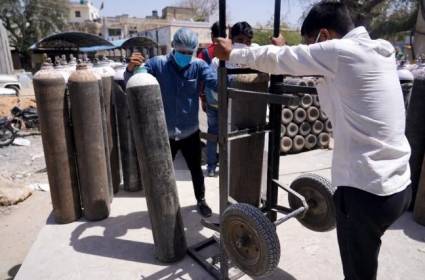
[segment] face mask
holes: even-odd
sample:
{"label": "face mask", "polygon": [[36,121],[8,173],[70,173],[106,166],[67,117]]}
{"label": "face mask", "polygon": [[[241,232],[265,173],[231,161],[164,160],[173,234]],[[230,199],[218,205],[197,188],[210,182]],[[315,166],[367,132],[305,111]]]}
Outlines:
{"label": "face mask", "polygon": [[191,62],[192,58],[192,56],[190,55],[183,54],[177,51],[176,50],[174,54],[175,60],[176,62],[179,67],[182,68],[186,67]]}
{"label": "face mask", "polygon": [[233,46],[234,49],[239,49],[249,47],[245,44],[241,43],[234,43]]}

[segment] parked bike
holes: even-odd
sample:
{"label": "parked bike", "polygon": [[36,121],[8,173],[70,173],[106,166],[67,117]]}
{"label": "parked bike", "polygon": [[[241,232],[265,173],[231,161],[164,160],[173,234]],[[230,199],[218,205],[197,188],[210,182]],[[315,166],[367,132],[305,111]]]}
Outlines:
{"label": "parked bike", "polygon": [[0,147],[3,147],[11,144],[14,140],[16,136],[19,129],[15,127],[15,123],[16,123],[14,120],[7,117],[2,117],[4,118],[0,118]]}
{"label": "parked bike", "polygon": [[17,106],[16,106],[12,108],[11,112],[14,117],[14,127],[20,129],[22,129],[22,124],[24,124],[26,128],[39,128],[39,121],[37,109],[34,107],[30,107],[23,109],[22,109]]}

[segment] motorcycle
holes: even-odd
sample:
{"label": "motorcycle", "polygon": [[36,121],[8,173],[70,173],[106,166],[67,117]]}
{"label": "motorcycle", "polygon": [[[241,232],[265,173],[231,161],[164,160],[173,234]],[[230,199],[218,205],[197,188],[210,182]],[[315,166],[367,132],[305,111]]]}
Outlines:
{"label": "motorcycle", "polygon": [[19,129],[15,127],[16,122],[14,120],[7,117],[2,117],[4,118],[0,118],[0,147],[2,147],[12,144],[16,136]]}
{"label": "motorcycle", "polygon": [[11,112],[14,117],[14,127],[18,129],[22,129],[22,122],[25,126],[25,127],[29,129],[34,128],[39,128],[39,120],[37,110],[35,107],[30,107],[23,109],[22,109],[17,106],[16,106],[12,108]]}

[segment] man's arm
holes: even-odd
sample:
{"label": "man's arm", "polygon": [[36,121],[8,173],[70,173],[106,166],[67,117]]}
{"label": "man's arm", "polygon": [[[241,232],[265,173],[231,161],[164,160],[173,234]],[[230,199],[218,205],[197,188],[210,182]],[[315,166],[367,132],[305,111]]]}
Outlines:
{"label": "man's arm", "polygon": [[204,62],[202,62],[199,78],[200,78],[200,80],[204,82],[206,88],[207,87],[215,91],[217,91],[217,73],[209,65]]}
{"label": "man's arm", "polygon": [[319,75],[333,77],[337,71],[338,64],[337,51],[334,40],[308,46],[306,45],[299,45],[290,47],[286,46],[275,46],[271,45],[265,46],[231,50],[231,47],[225,39],[220,39],[219,43],[220,47],[216,49],[217,56],[223,59],[228,59],[230,63],[246,65],[247,67],[268,73],[275,74],[304,75]]}

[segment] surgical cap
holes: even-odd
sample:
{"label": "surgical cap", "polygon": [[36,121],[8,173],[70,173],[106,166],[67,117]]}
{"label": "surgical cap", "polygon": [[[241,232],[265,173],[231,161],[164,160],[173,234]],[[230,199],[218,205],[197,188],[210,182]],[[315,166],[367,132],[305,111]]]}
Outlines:
{"label": "surgical cap", "polygon": [[173,41],[173,47],[176,48],[184,48],[190,50],[194,50],[196,49],[198,45],[198,41],[197,34],[190,30],[186,28],[181,28],[174,34]]}

